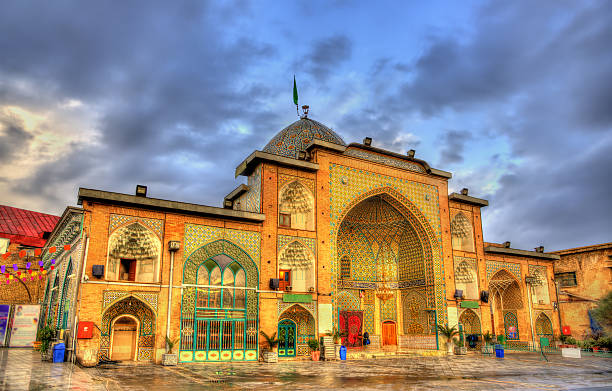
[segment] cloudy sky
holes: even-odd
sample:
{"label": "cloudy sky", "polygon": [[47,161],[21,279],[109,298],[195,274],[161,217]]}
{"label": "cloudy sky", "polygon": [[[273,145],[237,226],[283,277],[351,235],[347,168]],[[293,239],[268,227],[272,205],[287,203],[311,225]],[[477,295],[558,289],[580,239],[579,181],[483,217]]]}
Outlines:
{"label": "cloudy sky", "polygon": [[485,241],[512,241],[513,247],[531,249],[541,244],[552,250],[612,241],[612,1],[376,1],[208,2],[202,1],[39,1],[6,0],[0,8],[0,203],[57,214],[75,203],[78,186],[132,193],[136,183],[149,185],[149,196],[220,206],[222,198],[243,179],[233,180],[234,169],[253,149],[261,149],[274,134],[297,118],[291,92],[294,73],[297,77],[301,103],[311,105],[311,117],[329,125],[350,143],[371,135],[377,145],[401,153],[412,148],[434,167],[453,172],[451,191],[469,187],[471,195],[488,199],[491,205],[483,210]]}

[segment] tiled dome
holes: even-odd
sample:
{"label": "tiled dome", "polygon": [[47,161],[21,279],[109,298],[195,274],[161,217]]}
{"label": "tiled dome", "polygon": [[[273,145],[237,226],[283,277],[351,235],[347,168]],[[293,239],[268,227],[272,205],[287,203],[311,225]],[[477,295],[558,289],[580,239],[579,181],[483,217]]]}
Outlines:
{"label": "tiled dome", "polygon": [[300,150],[305,150],[314,138],[341,145],[345,145],[344,141],[336,133],[326,126],[318,122],[308,118],[302,118],[282,130],[264,147],[263,151],[269,153],[297,159],[297,155]]}

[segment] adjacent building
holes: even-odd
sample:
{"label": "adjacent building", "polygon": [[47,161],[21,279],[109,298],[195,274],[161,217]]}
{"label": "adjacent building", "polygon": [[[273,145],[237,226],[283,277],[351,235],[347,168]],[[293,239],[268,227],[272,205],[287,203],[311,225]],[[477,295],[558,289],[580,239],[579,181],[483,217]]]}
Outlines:
{"label": "adjacent building", "polygon": [[[238,166],[234,175],[248,179],[224,198],[223,208],[150,198],[145,187],[139,185],[134,195],[79,188],[78,202],[83,208],[68,208],[50,238],[54,245],[71,244],[70,254],[43,254],[46,265],[53,261],[58,265],[49,277],[45,304],[46,320],[68,330],[67,338],[79,357],[94,356],[107,359],[161,361],[166,336],[179,339],[180,362],[229,361],[256,361],[263,346],[259,331],[278,334],[282,341],[277,352],[282,359],[309,355],[307,340],[330,333],[334,327],[347,332],[344,342],[349,348],[359,348],[367,331],[373,349],[438,349],[442,345],[435,328],[437,324],[460,325],[465,335],[478,342],[483,331],[492,331],[520,344],[538,343],[538,336],[551,336],[559,327],[554,301],[553,262],[559,257],[540,250],[526,251],[484,242],[480,210],[489,203],[464,192],[448,194],[449,173],[432,167],[409,150],[406,156],[371,146],[371,139],[348,144],[333,130],[305,116],[279,132],[261,151],[255,151]],[[95,326],[92,338],[74,338],[77,325],[89,322]]]}
{"label": "adjacent building", "polygon": [[557,281],[562,324],[570,327],[570,334],[576,338],[582,339],[596,332],[600,327],[596,319],[591,315],[591,311],[597,306],[597,301],[607,294],[612,290],[612,243],[595,245],[575,248],[553,252],[561,257],[554,265],[555,280]]}

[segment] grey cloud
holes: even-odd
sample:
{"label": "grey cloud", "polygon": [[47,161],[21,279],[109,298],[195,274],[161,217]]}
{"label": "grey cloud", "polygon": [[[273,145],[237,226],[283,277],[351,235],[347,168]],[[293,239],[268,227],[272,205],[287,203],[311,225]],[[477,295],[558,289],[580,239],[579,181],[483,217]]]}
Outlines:
{"label": "grey cloud", "polygon": [[464,130],[448,130],[441,136],[441,144],[439,165],[442,166],[458,163],[462,163],[464,159],[465,143],[473,139],[471,132]]}
{"label": "grey cloud", "polygon": [[21,153],[27,153],[27,149],[29,142],[34,137],[29,133],[19,124],[9,118],[0,118],[0,163],[8,163]]}
{"label": "grey cloud", "polygon": [[340,65],[350,59],[352,51],[352,42],[347,36],[341,35],[335,35],[324,39],[314,42],[311,47],[308,53],[299,61],[294,65],[298,69],[303,69],[309,73],[320,82],[326,81],[333,71],[337,70]]}

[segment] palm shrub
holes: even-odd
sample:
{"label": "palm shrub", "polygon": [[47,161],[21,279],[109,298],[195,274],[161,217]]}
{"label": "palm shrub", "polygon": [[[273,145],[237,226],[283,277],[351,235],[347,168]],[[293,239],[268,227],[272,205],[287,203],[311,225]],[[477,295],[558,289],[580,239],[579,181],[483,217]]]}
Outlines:
{"label": "palm shrub", "polygon": [[319,343],[317,339],[312,339],[308,340],[308,345],[311,351],[318,351],[319,349]]}
{"label": "palm shrub", "polygon": [[167,336],[165,337],[167,348],[167,353],[169,354],[173,354],[173,350],[178,341],[178,337],[173,340]]}
{"label": "palm shrub", "polygon": [[269,347],[270,350],[274,350],[277,346],[280,340],[276,338],[277,333],[275,331],[271,336],[267,335],[263,330],[259,332],[264,338]]}
{"label": "palm shrub", "polygon": [[453,337],[459,334],[458,329],[457,331],[456,326],[449,327],[448,323],[443,325],[437,325],[440,334],[447,338],[447,342],[452,342]]}

